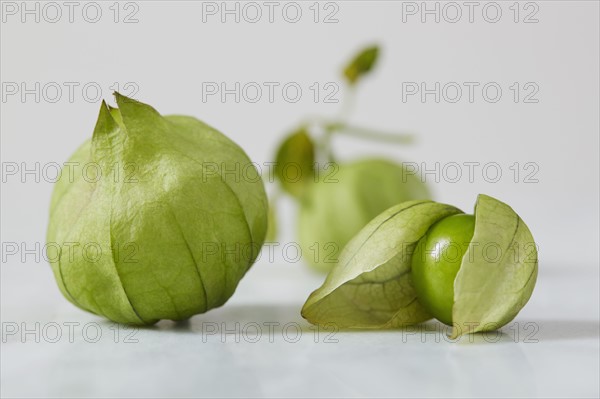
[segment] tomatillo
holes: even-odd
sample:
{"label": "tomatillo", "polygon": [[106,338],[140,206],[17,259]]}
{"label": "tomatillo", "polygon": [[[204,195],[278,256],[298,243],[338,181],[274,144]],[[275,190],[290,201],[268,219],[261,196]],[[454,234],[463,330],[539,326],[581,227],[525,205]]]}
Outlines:
{"label": "tomatillo", "polygon": [[524,221],[508,204],[481,193],[477,198],[474,215],[466,215],[459,209],[451,205],[422,200],[404,202],[387,209],[369,222],[344,248],[337,263],[328,275],[323,285],[311,294],[302,309],[302,315],[311,323],[324,326],[333,324],[340,328],[396,328],[421,323],[434,317],[452,326],[451,339],[470,333],[496,330],[513,320],[529,300],[534,289],[538,272],[538,250],[532,234]]}
{"label": "tomatillo", "polygon": [[[55,186],[51,202],[46,246],[58,252],[49,258],[59,288],[65,297],[76,306],[119,323],[139,325],[152,324],[162,319],[181,320],[223,305],[233,294],[239,282],[257,259],[267,228],[267,199],[261,177],[244,151],[225,135],[197,119],[180,115],[163,116],[150,106],[116,93],[117,109],[103,102],[93,134],[70,159],[71,165],[82,168],[81,173],[63,173]],[[226,176],[232,169],[250,171],[252,178],[241,178],[236,174]],[[97,175],[90,178],[86,166],[96,166]]]}
{"label": "tomatillo", "polygon": [[457,214],[443,219],[433,225],[419,241],[412,257],[412,274],[413,282],[419,301],[434,317],[448,325],[452,325],[452,310],[454,302],[454,282],[474,233],[475,225],[475,216],[465,214]]}

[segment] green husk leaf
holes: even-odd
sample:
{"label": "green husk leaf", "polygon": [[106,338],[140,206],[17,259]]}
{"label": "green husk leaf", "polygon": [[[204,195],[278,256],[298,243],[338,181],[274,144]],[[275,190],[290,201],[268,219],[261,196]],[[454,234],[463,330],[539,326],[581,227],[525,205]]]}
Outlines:
{"label": "green husk leaf", "polygon": [[431,317],[419,303],[411,281],[411,256],[418,241],[426,232],[431,225],[442,218],[462,212],[455,207],[430,201],[408,201],[390,208],[382,213],[365,226],[348,244],[341,253],[339,263],[335,265],[322,286],[310,295],[302,310],[302,316],[312,323],[323,325],[333,323],[340,328],[393,328],[423,322]]}
{"label": "green husk leaf", "polygon": [[314,172],[315,152],[314,144],[305,128],[300,128],[286,137],[279,147],[276,154],[276,162],[274,170],[275,176],[280,183],[282,188],[288,193],[297,198],[301,198],[305,191],[307,186],[312,180]]}
{"label": "green husk leaf", "polygon": [[532,235],[527,226],[509,205],[481,193],[478,197],[475,209],[476,221],[474,235],[469,248],[465,254],[454,283],[453,329],[452,338],[468,333],[495,330],[510,322],[528,301],[535,286],[538,268],[537,249]]}
{"label": "green husk leaf", "polygon": [[356,84],[360,78],[372,70],[375,65],[378,58],[379,52],[378,46],[372,46],[364,49],[356,55],[344,69],[344,75],[348,82],[352,85]]}

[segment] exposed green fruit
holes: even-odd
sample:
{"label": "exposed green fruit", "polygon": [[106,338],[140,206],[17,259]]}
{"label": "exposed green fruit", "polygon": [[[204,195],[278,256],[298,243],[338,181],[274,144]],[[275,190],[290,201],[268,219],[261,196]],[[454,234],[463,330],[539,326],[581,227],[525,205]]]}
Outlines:
{"label": "exposed green fruit", "polygon": [[[233,293],[238,283],[253,263],[264,240],[267,223],[267,201],[261,178],[242,149],[221,133],[195,118],[183,116],[162,116],[151,107],[117,94],[118,109],[110,109],[103,102],[92,139],[84,144],[70,160],[80,165],[72,179],[64,172],[53,193],[47,237],[48,244],[59,247],[58,255],[51,262],[54,275],[64,296],[79,307],[118,322],[134,324],[150,324],[162,319],[181,320],[224,304]],[[94,164],[101,173],[91,180],[81,169]],[[230,170],[254,170],[252,178],[227,175]],[[223,251],[238,251],[225,257]]]}
{"label": "exposed green fruit", "polygon": [[390,207],[401,202],[418,199],[428,199],[430,195],[426,186],[414,174],[408,173],[402,165],[382,159],[368,159],[340,165],[336,174],[333,168],[321,173],[319,181],[310,185],[306,195],[301,203],[299,213],[299,240],[304,258],[310,265],[323,272],[329,271],[337,262],[339,253],[352,237],[358,233],[371,219]]}
{"label": "exposed green fruit", "polygon": [[473,215],[459,214],[444,218],[432,226],[418,244],[412,257],[412,276],[415,289],[420,302],[434,317],[448,325],[452,325],[452,309],[454,302],[454,284],[455,278],[473,236],[475,225],[475,219]]}

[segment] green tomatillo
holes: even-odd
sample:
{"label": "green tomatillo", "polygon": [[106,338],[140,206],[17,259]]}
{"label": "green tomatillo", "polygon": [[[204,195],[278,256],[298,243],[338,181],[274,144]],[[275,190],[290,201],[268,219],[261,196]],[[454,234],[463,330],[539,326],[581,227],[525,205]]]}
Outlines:
{"label": "green tomatillo", "polygon": [[[69,160],[75,167],[75,174],[63,173],[53,191],[47,237],[49,247],[58,248],[50,260],[57,283],[64,296],[78,307],[117,322],[132,324],[151,324],[161,319],[182,320],[224,304],[233,293],[239,282],[257,258],[267,227],[267,200],[261,178],[244,151],[222,133],[194,118],[186,116],[163,116],[150,106],[117,94],[118,109],[102,104],[92,138],[84,143]],[[231,174],[231,170],[243,170],[250,173],[243,178]]]}
{"label": "green tomatillo", "polygon": [[474,215],[467,215],[453,206],[430,201],[409,201],[391,207],[370,221],[346,246],[340,255],[339,263],[334,266],[322,286],[310,295],[302,310],[302,315],[312,323],[322,325],[333,324],[340,328],[391,328],[420,323],[434,317],[452,326],[452,338],[472,332],[495,330],[510,322],[526,304],[534,289],[538,270],[537,247],[527,226],[509,205],[481,193],[477,200]]}

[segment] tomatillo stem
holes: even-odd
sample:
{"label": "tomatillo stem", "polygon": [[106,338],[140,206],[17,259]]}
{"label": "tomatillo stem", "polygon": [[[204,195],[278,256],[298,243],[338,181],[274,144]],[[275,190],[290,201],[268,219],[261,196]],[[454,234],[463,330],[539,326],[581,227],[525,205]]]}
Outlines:
{"label": "tomatillo stem", "polygon": [[380,131],[367,128],[342,124],[337,124],[337,126],[333,127],[332,132],[360,138],[398,144],[409,144],[414,142],[414,137],[412,134],[402,133],[393,133]]}

